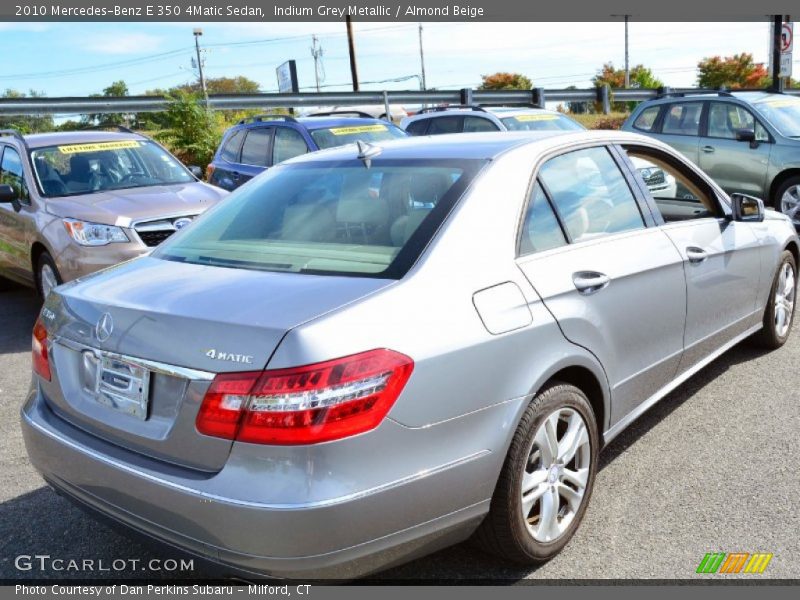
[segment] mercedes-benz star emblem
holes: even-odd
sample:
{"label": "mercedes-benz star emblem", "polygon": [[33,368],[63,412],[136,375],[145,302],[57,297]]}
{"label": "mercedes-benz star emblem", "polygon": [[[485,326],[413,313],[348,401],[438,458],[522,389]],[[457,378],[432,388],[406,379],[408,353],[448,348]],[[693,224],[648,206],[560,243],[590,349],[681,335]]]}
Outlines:
{"label": "mercedes-benz star emblem", "polygon": [[111,335],[113,331],[113,319],[109,313],[104,313],[98,321],[95,328],[95,332],[97,339],[101,342],[105,342]]}
{"label": "mercedes-benz star emblem", "polygon": [[192,222],[192,219],[184,217],[185,218],[181,218],[177,219],[173,222],[173,226],[174,226],[176,230],[181,230]]}

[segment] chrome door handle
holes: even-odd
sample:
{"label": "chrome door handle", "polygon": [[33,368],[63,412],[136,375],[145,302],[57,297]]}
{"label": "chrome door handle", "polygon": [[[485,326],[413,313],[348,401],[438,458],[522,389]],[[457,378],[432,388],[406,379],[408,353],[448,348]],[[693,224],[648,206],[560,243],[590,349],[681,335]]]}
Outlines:
{"label": "chrome door handle", "polygon": [[706,153],[713,153],[715,152],[715,148],[712,146],[707,146],[709,145],[702,147],[702,151]]}
{"label": "chrome door handle", "polygon": [[695,264],[704,262],[708,257],[707,252],[700,248],[696,247],[687,247],[686,250],[687,257],[690,263],[695,263]]}
{"label": "chrome door handle", "polygon": [[584,295],[590,295],[608,286],[610,282],[610,277],[602,273],[589,271],[578,272],[573,274],[573,282],[577,290]]}

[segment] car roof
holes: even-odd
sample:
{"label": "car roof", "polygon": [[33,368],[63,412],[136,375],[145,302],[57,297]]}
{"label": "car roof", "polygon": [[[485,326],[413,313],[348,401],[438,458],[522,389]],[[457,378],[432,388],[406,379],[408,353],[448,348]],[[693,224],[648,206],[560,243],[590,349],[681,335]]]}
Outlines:
{"label": "car roof", "polygon": [[715,100],[724,102],[734,100],[738,100],[747,103],[757,104],[771,99],[788,97],[790,95],[771,92],[761,91],[738,91],[724,92],[710,91],[705,93],[699,92],[694,92],[678,93],[656,98],[643,102],[642,105],[648,105],[687,101],[710,100]]}
{"label": "car roof", "polygon": [[58,132],[29,134],[23,136],[28,147],[32,149],[41,147],[80,143],[95,142],[103,142],[125,140],[146,140],[149,138],[133,133],[124,133],[101,131],[76,131],[72,132]]}
{"label": "car roof", "polygon": [[[369,144],[381,148],[380,159],[430,159],[434,160],[455,159],[467,159],[489,160],[520,147],[529,146],[532,152],[539,151],[543,152],[566,145],[594,141],[612,143],[640,141],[653,146],[654,139],[635,133],[597,130],[591,131],[571,131],[550,130],[546,131],[460,133],[429,136],[411,136],[407,138]],[[355,144],[347,145],[307,154],[292,159],[286,163],[353,160],[356,156],[357,148]]]}

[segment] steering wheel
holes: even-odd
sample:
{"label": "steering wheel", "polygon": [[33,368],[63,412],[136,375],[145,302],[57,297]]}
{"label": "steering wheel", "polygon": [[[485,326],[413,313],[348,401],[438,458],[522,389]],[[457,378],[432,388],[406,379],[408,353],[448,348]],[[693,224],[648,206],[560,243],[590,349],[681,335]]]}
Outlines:
{"label": "steering wheel", "polygon": [[139,172],[135,172],[133,173],[129,173],[121,177],[121,179],[117,182],[122,184],[127,183],[134,180],[136,178],[141,177],[145,174]]}

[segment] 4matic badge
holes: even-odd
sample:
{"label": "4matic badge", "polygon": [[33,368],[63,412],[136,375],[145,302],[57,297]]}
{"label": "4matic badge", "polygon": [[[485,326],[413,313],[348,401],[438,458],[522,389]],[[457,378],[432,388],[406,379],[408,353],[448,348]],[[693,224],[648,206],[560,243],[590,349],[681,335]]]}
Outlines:
{"label": "4matic badge", "polygon": [[213,348],[206,351],[205,355],[210,358],[215,360],[247,364],[252,364],[254,357],[251,355],[247,355],[225,352],[219,351]]}

